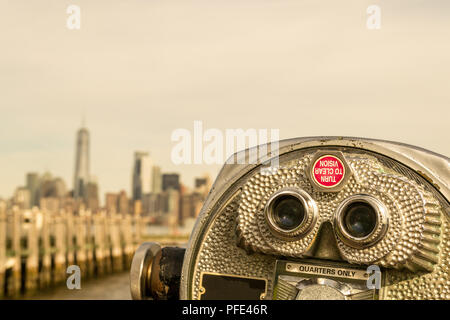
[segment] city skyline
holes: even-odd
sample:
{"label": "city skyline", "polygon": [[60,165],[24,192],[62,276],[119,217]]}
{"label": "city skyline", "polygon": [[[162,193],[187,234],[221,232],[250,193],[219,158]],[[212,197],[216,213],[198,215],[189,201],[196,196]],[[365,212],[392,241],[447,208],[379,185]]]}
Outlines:
{"label": "city skyline", "polygon": [[[5,184],[4,181],[0,184],[0,199],[7,199],[14,195],[16,187],[26,185],[27,174],[31,173],[35,173],[39,175],[50,174],[61,179],[66,183],[70,190],[74,190],[76,171],[78,155],[77,154],[77,149],[90,148],[88,158],[81,161],[87,163],[85,175],[89,175],[89,181],[98,182],[99,194],[103,195],[109,192],[117,192],[123,190],[127,192],[130,196],[133,194],[133,175],[134,157],[135,153],[146,153],[151,157],[153,165],[152,170],[156,169],[165,173],[179,173],[184,185],[190,188],[194,188],[195,179],[203,175],[207,174],[214,178],[221,166],[213,165],[209,165],[204,169],[197,170],[188,174],[184,173],[181,169],[189,166],[183,165],[175,165],[163,166],[158,163],[152,155],[156,153],[151,150],[140,147],[130,151],[129,158],[129,162],[120,165],[122,169],[129,167],[129,171],[122,175],[121,183],[114,179],[114,183],[110,183],[108,188],[108,183],[101,183],[103,175],[97,173],[97,168],[102,169],[96,156],[97,155],[95,143],[96,140],[95,133],[91,136],[89,127],[86,123],[86,118],[84,115],[80,126],[74,128],[75,136],[72,131],[72,138],[68,137],[66,131],[62,132],[59,136],[64,138],[68,145],[62,145],[61,139],[59,143],[65,157],[59,156],[56,166],[48,165],[37,167],[34,161],[15,171],[15,184]],[[88,143],[90,146],[80,147],[80,139],[89,139]],[[129,175],[129,181],[124,181],[123,176]],[[104,202],[103,196],[100,196],[100,203]],[[159,174],[153,170],[151,174]],[[53,167],[60,168],[56,171]],[[103,162],[103,164],[108,164],[108,162]],[[151,188],[155,188],[152,183]],[[168,171],[164,168],[170,168]]]}
{"label": "city skyline", "polygon": [[[170,187],[180,191],[180,186],[187,187],[194,190],[198,187],[198,181],[205,179],[210,179],[209,175],[205,174],[201,177],[196,176],[189,186],[180,180],[181,174],[178,172],[163,172],[160,166],[154,163],[146,151],[135,151],[131,174],[131,180],[130,193],[125,186],[116,190],[108,190],[102,193],[99,192],[101,184],[90,171],[90,133],[83,120],[82,126],[77,130],[74,148],[75,152],[75,157],[73,175],[73,180],[69,181],[55,174],[51,170],[39,171],[26,171],[24,174],[24,183],[13,186],[10,196],[2,197],[0,194],[0,200],[14,199],[16,197],[30,197],[24,202],[30,202],[30,207],[39,205],[39,199],[46,195],[39,195],[38,189],[45,187],[45,183],[58,183],[57,191],[51,189],[49,196],[53,197],[55,193],[60,197],[72,197],[76,200],[79,199],[89,204],[90,188],[95,187],[94,192],[98,205],[104,206],[108,203],[107,196],[113,194],[129,194],[132,201],[140,200],[142,202],[144,196],[151,194],[158,194],[166,190]],[[176,186],[172,183],[174,176],[176,179]],[[166,178],[169,178],[170,185],[166,183]],[[74,187],[68,189],[66,185],[71,185]]]}

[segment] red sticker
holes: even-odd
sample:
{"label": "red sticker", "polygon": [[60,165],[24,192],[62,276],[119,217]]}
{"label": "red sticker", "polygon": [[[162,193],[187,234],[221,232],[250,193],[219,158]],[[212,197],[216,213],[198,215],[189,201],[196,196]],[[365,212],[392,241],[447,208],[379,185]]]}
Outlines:
{"label": "red sticker", "polygon": [[345,173],[345,168],[341,160],[335,156],[329,155],[324,155],[316,160],[312,168],[312,175],[316,183],[325,188],[331,188],[336,186],[343,180]]}

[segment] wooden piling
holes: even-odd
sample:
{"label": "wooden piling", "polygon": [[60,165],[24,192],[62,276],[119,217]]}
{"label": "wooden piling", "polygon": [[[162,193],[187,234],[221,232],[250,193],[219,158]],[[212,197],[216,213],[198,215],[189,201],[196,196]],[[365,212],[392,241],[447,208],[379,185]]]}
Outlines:
{"label": "wooden piling", "polygon": [[99,211],[93,214],[88,210],[80,209],[77,213],[61,210],[40,210],[36,207],[30,210],[23,210],[16,206],[7,208],[5,203],[0,202],[0,298],[13,298],[28,297],[40,290],[57,285],[64,285],[68,276],[66,272],[68,266],[74,264],[80,267],[82,280],[93,276],[98,277],[111,272],[119,272],[129,269],[134,251],[140,242],[143,225],[141,217],[111,212]]}
{"label": "wooden piling", "polygon": [[6,217],[6,204],[0,201],[0,299],[5,296],[5,289],[4,291],[5,285],[6,269],[7,257],[6,253],[7,247],[7,237],[6,230],[7,232],[6,225],[7,222]]}
{"label": "wooden piling", "polygon": [[121,220],[119,216],[114,212],[109,216],[108,223],[108,230],[110,242],[111,250],[111,268],[113,272],[118,272],[123,270],[123,260],[121,244],[120,225]]}
{"label": "wooden piling", "polygon": [[66,230],[65,225],[65,213],[66,212],[62,211],[54,215],[53,228],[53,236],[55,240],[55,248],[53,270],[52,269],[53,280],[54,284],[60,284],[65,282],[66,276],[66,252],[67,248],[65,238],[65,234]]}
{"label": "wooden piling", "polygon": [[38,271],[39,263],[39,248],[37,228],[38,208],[34,208],[30,211],[25,211],[26,215],[22,215],[22,225],[26,228],[24,234],[26,238],[26,255],[23,251],[22,255],[22,259],[26,262],[21,266],[26,268],[25,272],[22,271],[22,276],[25,276],[24,291],[25,294],[30,295],[34,294],[38,286],[39,270]]}
{"label": "wooden piling", "polygon": [[9,274],[6,280],[7,282],[7,295],[14,298],[20,296],[21,292],[21,279],[22,281],[21,272],[21,230],[21,213],[18,207],[14,206],[12,209],[10,218],[9,225],[11,232],[11,250],[9,260],[7,264],[7,268],[9,268]]}
{"label": "wooden piling", "polygon": [[52,251],[50,240],[50,221],[51,217],[49,213],[45,211],[41,212],[42,216],[42,223],[40,233],[40,248],[39,257],[40,261],[39,280],[39,289],[43,289],[48,288],[51,284],[51,280],[52,278],[51,273],[52,269],[51,262]]}

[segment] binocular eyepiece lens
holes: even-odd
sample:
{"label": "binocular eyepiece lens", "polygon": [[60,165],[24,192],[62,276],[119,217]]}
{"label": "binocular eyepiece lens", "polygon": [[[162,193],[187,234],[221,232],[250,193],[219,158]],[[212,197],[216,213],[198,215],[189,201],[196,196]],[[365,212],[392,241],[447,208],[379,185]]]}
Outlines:
{"label": "binocular eyepiece lens", "polygon": [[366,237],[372,233],[375,229],[377,224],[377,213],[375,209],[369,204],[365,202],[353,202],[347,206],[342,217],[343,219],[343,225],[347,233],[356,238],[362,238]]}
{"label": "binocular eyepiece lens", "polygon": [[274,236],[284,240],[291,241],[297,240],[309,232],[316,222],[317,216],[317,207],[308,193],[301,189],[287,188],[285,189],[281,189],[270,197],[265,205],[264,212],[267,224]]}
{"label": "binocular eyepiece lens", "polygon": [[276,199],[273,208],[273,217],[275,222],[279,228],[287,231],[292,230],[300,226],[304,219],[305,215],[305,208],[302,202],[296,197],[289,195],[284,195]]}
{"label": "binocular eyepiece lens", "polygon": [[338,207],[335,213],[333,223],[337,234],[344,243],[355,248],[364,248],[374,245],[384,237],[388,229],[389,221],[389,214],[387,209],[381,201],[371,195],[365,194],[357,194],[345,199]]}

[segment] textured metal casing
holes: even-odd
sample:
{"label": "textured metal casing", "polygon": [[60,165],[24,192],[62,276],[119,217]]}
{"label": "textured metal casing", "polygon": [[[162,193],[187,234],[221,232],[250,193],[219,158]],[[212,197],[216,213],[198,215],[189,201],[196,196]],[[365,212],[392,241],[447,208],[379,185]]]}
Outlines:
{"label": "textured metal casing", "polygon": [[[392,159],[414,171],[434,187],[436,194],[440,199],[443,209],[446,213],[448,220],[450,192],[449,188],[450,174],[448,158],[420,148],[399,143],[385,141],[356,138],[330,137],[314,137],[286,140],[280,142],[278,152],[274,150],[266,155],[259,157],[258,163],[245,165],[237,164],[227,164],[222,168],[204,205],[190,238],[183,266],[180,293],[181,299],[192,299],[191,293],[192,279],[199,248],[211,224],[218,214],[231,205],[229,210],[233,210],[232,204],[228,203],[233,197],[233,193],[239,192],[239,184],[241,179],[269,160],[275,155],[279,154],[280,156],[303,149],[311,148],[324,149],[332,147],[340,147],[371,152]],[[250,153],[258,152],[258,147],[238,153],[237,157],[248,157]],[[273,267],[269,261],[261,257],[261,262],[267,270]],[[448,224],[443,227],[443,233],[447,232]],[[391,282],[396,277],[403,276],[394,273],[394,278],[390,278]],[[395,298],[395,294],[390,295]],[[226,221],[221,223],[225,225]]]}

